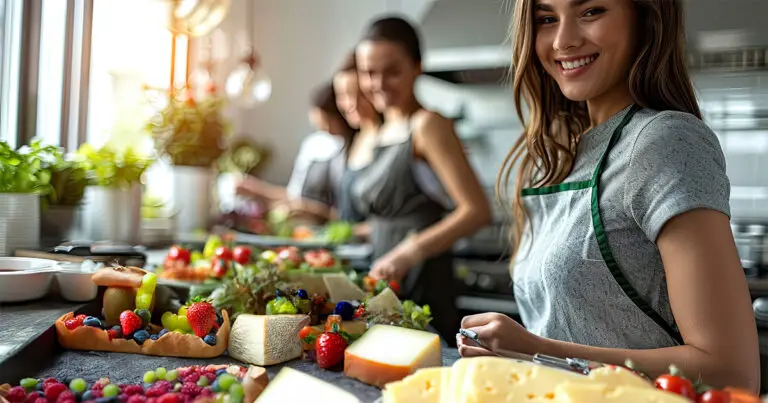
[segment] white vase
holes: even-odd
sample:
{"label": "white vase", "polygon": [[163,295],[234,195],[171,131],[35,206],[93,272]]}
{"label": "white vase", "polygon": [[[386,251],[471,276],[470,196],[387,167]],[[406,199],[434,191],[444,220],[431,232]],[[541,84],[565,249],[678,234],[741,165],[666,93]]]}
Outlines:
{"label": "white vase", "polygon": [[40,196],[32,194],[22,194],[0,193],[0,256],[13,256],[15,249],[35,249],[39,248],[40,240]]}
{"label": "white vase", "polygon": [[121,189],[97,186],[89,186],[86,190],[82,213],[82,225],[83,235],[87,240],[96,241],[110,241],[122,243],[135,244],[139,243],[141,218],[142,189],[141,184],[137,183],[130,188]]}
{"label": "white vase", "polygon": [[172,170],[173,176],[173,204],[177,212],[175,225],[177,234],[188,234],[202,230],[207,230],[211,222],[213,198],[213,184],[214,174],[212,170],[207,168],[182,166],[174,166]]}

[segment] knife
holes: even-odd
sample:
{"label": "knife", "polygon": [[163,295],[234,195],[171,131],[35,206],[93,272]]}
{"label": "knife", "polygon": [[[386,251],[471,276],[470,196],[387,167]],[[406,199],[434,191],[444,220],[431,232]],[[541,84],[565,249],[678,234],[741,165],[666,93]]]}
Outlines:
{"label": "knife", "polygon": [[503,349],[492,349],[484,344],[479,338],[477,333],[469,329],[459,329],[459,334],[470,340],[479,347],[483,348],[492,352],[498,356],[532,362],[546,366],[580,373],[586,375],[590,373],[593,369],[603,366],[603,364],[579,358],[563,358],[554,357],[538,353],[534,355],[530,355]]}

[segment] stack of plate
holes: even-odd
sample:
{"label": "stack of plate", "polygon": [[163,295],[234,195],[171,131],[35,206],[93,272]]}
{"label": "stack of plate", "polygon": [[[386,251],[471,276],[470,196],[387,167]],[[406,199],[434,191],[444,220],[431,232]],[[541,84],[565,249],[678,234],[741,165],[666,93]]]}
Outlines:
{"label": "stack of plate", "polygon": [[40,237],[40,196],[31,194],[0,194],[0,256],[12,256],[15,249],[39,249]]}

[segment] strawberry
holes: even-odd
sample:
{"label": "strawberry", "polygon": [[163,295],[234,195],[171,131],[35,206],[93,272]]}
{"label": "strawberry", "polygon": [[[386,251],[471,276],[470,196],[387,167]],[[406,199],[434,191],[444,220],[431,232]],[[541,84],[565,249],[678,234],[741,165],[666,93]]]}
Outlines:
{"label": "strawberry", "polygon": [[120,322],[122,329],[124,335],[129,335],[142,328],[142,319],[138,316],[131,310],[126,310],[119,315]]}
{"label": "strawberry", "polygon": [[316,340],[315,344],[317,363],[320,368],[330,368],[342,362],[344,357],[344,352],[347,346],[347,342],[345,340],[339,333],[331,332],[326,332],[319,335]]}
{"label": "strawberry", "polygon": [[73,330],[80,326],[82,326],[82,323],[77,320],[78,319],[73,318],[65,320],[65,325],[68,330]]}
{"label": "strawberry", "polygon": [[194,333],[199,337],[205,337],[210,332],[217,320],[216,311],[209,301],[199,298],[193,299],[191,305],[187,308],[186,317]]}
{"label": "strawberry", "polygon": [[363,305],[360,305],[355,311],[353,317],[354,318],[359,318],[365,315],[365,309]]}

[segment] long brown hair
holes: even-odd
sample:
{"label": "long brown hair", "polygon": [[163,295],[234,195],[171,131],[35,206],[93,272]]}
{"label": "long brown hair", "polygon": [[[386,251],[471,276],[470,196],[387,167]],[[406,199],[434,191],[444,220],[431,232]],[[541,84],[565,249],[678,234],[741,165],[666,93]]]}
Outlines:
{"label": "long brown hair", "polygon": [[[496,192],[499,200],[509,200],[508,185],[513,169],[518,165],[512,200],[514,228],[510,235],[516,254],[528,219],[520,191],[527,187],[540,187],[561,183],[571,172],[580,136],[590,125],[586,103],[571,101],[564,96],[554,79],[546,73],[535,53],[534,0],[517,0],[512,21],[513,58],[512,62],[513,90],[517,114],[524,127],[523,133],[508,154],[497,177]],[[632,99],[637,105],[659,111],[670,110],[686,112],[702,118],[686,64],[684,19],[681,0],[634,0],[638,22],[638,53],[628,78]],[[527,120],[523,112],[523,100],[529,109]]]}

